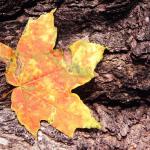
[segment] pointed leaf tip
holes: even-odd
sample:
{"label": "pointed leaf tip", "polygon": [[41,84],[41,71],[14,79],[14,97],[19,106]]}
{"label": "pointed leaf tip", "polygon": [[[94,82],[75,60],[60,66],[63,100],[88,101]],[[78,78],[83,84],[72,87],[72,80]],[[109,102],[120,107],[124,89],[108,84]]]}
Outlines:
{"label": "pointed leaf tip", "polygon": [[4,44],[0,42],[0,59],[5,63],[11,62],[10,61],[10,60],[13,55],[13,50],[11,48]]}

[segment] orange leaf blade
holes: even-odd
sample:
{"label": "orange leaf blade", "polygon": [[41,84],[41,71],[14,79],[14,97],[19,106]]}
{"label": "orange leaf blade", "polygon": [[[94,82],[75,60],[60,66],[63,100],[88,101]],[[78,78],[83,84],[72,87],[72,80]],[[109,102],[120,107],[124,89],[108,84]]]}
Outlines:
{"label": "orange leaf blade", "polygon": [[[32,20],[31,18],[28,22],[22,35],[17,46],[16,54],[17,58],[14,58],[12,64],[8,69],[7,80],[9,83],[14,85],[19,86],[24,83],[34,79],[39,78],[38,77],[48,73],[48,68],[51,70],[49,67],[49,63],[47,63],[51,58],[49,57],[51,51],[52,53],[54,47],[57,35],[57,29],[54,25],[54,18],[53,13],[54,15],[55,10],[54,10],[49,13],[41,15],[37,20]],[[15,78],[11,76],[15,76],[15,74],[17,78],[17,82]],[[13,67],[16,66],[18,67]],[[15,82],[14,84],[12,83]]]}
{"label": "orange leaf blade", "polygon": [[35,137],[37,137],[37,133],[40,127],[40,121],[43,120],[47,120],[47,118],[49,118],[55,109],[54,108],[48,101],[48,100],[41,99],[36,96],[29,93],[27,92],[29,91],[25,90],[24,89],[19,87],[19,88],[14,89],[11,99],[12,103],[11,108],[16,112],[17,116],[17,117],[22,125],[24,125],[29,132]]}
{"label": "orange leaf blade", "polygon": [[24,31],[18,44],[16,52],[11,58],[12,60],[8,66],[6,74],[7,82],[17,87],[13,91],[11,99],[12,103],[12,108],[16,113],[19,120],[21,124],[25,126],[31,134],[32,133],[36,138],[38,131],[40,127],[40,121],[45,120],[49,122],[52,126],[61,131],[68,136],[73,137],[73,134],[76,128],[100,128],[100,124],[93,118],[91,113],[89,109],[80,99],[77,95],[71,92],[74,88],[87,82],[94,77],[94,70],[98,62],[102,59],[105,47],[92,43],[82,40],[77,41],[70,46],[70,53],[67,54],[67,58],[71,58],[70,64],[64,57],[64,53],[59,50],[53,50],[55,43],[57,35],[57,30],[54,24],[54,18],[53,14],[56,10],[52,10],[51,12],[40,16],[37,20],[29,20],[29,21]]}

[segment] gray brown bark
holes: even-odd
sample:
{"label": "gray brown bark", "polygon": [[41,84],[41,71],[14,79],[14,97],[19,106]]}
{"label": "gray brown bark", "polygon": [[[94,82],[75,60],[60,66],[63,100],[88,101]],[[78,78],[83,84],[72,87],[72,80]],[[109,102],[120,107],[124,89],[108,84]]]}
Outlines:
{"label": "gray brown bark", "polygon": [[[84,129],[78,129],[75,134],[73,139],[69,139],[61,133],[49,125],[45,122],[41,122],[41,127],[37,141],[27,132],[25,128],[18,123],[15,113],[10,110],[10,95],[6,98],[0,101],[0,149],[11,149],[15,150],[28,149],[42,150],[53,149],[60,149],[74,150],[78,149],[109,150],[116,149],[123,150],[130,149],[145,150],[150,149],[150,110],[149,106],[150,102],[150,66],[149,68],[150,59],[150,4],[149,0],[138,1],[138,0],[81,0],[28,0],[24,1],[0,0],[0,41],[15,48],[27,21],[29,17],[37,17],[45,12],[48,12],[52,9],[58,7],[58,8],[55,14],[55,23],[59,30],[59,34],[56,47],[60,47],[66,49],[69,44],[78,39],[83,38],[88,38],[90,41],[105,45],[110,48],[106,53],[103,61],[98,64],[96,68],[97,76],[87,84],[72,91],[78,93],[82,100],[90,107],[98,121],[101,121],[103,128],[100,130],[92,129],[88,130]],[[1,84],[0,95],[9,91],[13,88],[6,83],[4,75],[5,65],[0,62],[0,86]]]}

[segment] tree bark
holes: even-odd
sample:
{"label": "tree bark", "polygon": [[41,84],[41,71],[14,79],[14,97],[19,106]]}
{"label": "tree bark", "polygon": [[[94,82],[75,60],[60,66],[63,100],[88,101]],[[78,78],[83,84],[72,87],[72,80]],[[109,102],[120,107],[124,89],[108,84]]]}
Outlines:
{"label": "tree bark", "polygon": [[[150,149],[150,110],[149,106],[150,102],[150,20],[150,0],[92,0],[26,0],[22,1],[14,0],[0,0],[0,41],[14,48],[15,48],[29,17],[37,17],[45,12],[48,12],[54,8],[58,8],[55,14],[55,22],[59,32],[56,47],[60,47],[66,50],[69,44],[78,39],[84,38],[88,39],[92,42],[102,44],[108,47],[109,49],[105,54],[103,61],[98,64],[96,68],[97,76],[88,83],[72,91],[79,95],[86,105],[90,107],[95,117],[103,126],[101,130],[91,129],[77,129],[73,139],[70,139],[49,125],[45,122],[41,122],[41,128],[38,134],[38,140],[36,140],[29,134],[25,128],[18,123],[15,113],[11,109],[10,93],[6,98],[0,98],[0,149],[6,149],[21,150],[25,149],[30,150],[47,150],[51,149],[62,150],[111,150],[115,149],[122,150],[131,150],[135,149],[140,150],[146,150]],[[5,70],[5,64],[0,61],[0,96],[14,88],[7,84],[4,74]]]}

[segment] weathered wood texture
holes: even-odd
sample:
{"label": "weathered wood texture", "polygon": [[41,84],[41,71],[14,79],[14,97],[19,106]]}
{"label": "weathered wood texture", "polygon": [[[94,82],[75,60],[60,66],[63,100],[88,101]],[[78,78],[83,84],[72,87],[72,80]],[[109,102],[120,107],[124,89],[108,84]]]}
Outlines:
{"label": "weathered wood texture", "polygon": [[[57,131],[45,122],[41,122],[41,128],[39,132],[38,141],[35,141],[31,135],[19,124],[16,118],[15,113],[10,110],[10,95],[4,99],[0,98],[0,149],[25,150],[52,150],[50,149],[58,150],[110,150],[114,149],[127,150],[146,150],[150,149],[150,110],[149,106],[150,102],[150,38],[150,1],[148,0],[90,0],[18,0],[0,0],[0,42],[7,44],[14,48],[16,47],[19,38],[29,17],[37,17],[45,12],[49,12],[53,8],[59,7],[55,15],[56,17],[55,23],[59,30],[58,41],[56,47],[62,47],[67,50],[67,45],[80,38],[86,38],[94,42],[103,44],[109,47],[109,51],[105,55],[103,62],[99,63],[96,69],[97,75],[91,82],[75,90],[74,90],[93,111],[94,116],[101,122],[103,126],[102,130],[92,130],[78,129],[76,132],[73,139],[69,139],[61,133]],[[4,75],[5,65],[0,62],[0,95],[6,93],[12,89],[12,87],[6,83]]]}

